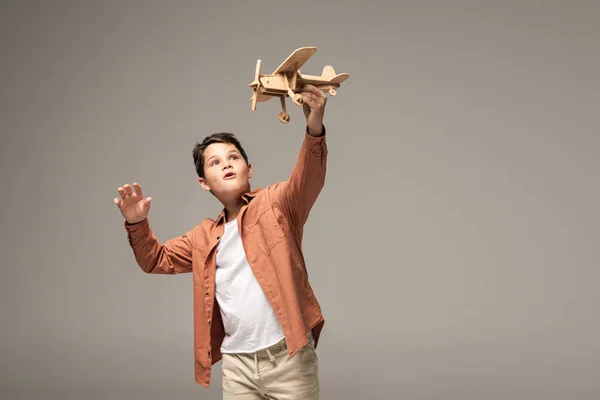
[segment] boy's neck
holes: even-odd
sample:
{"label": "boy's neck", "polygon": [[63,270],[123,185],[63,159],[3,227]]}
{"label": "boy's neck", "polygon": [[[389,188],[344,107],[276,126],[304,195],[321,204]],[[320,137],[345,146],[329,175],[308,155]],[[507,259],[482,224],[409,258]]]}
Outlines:
{"label": "boy's neck", "polygon": [[242,207],[243,203],[242,197],[237,199],[224,203],[225,211],[226,211],[225,218],[226,222],[230,222],[237,218],[238,215]]}

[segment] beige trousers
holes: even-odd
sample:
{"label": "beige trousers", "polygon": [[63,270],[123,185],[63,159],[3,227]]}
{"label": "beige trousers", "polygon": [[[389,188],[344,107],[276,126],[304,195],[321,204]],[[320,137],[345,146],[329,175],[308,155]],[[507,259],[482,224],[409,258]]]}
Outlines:
{"label": "beige trousers", "polygon": [[315,349],[313,336],[309,334],[309,343],[292,357],[288,355],[285,339],[269,348],[255,353],[239,354],[223,354],[222,363],[222,384],[224,400],[318,400],[320,391],[318,358]]}

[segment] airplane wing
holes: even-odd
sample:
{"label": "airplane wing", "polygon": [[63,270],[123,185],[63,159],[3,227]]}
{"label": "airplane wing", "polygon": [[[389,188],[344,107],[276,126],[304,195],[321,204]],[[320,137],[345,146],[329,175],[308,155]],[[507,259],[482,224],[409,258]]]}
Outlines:
{"label": "airplane wing", "polygon": [[278,74],[284,72],[295,71],[302,67],[311,56],[317,51],[317,47],[303,47],[294,51],[273,73],[273,75]]}

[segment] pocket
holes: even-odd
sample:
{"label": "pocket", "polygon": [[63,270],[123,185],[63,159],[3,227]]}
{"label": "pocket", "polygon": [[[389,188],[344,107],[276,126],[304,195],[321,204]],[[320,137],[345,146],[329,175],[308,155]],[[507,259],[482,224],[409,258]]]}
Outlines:
{"label": "pocket", "polygon": [[238,355],[224,353],[222,359],[222,375],[221,380],[222,388],[225,394],[239,394],[250,391],[247,389],[251,383],[247,378],[248,374],[248,368],[240,359]]}
{"label": "pocket", "polygon": [[301,350],[302,355],[302,359],[306,362],[312,364],[318,363],[318,359],[314,343],[312,336],[309,336],[309,341]]}
{"label": "pocket", "polygon": [[259,247],[268,255],[271,251],[271,250],[282,242],[284,238],[283,230],[276,217],[273,210],[270,206],[257,218],[256,223],[248,227],[248,232],[252,240],[256,240]]}

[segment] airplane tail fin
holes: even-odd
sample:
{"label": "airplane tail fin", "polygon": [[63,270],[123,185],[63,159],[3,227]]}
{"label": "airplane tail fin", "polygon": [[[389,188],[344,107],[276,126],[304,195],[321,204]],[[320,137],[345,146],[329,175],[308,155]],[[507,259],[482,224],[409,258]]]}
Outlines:
{"label": "airplane tail fin", "polygon": [[322,73],[322,77],[328,79],[332,78],[336,75],[335,71],[333,67],[329,65],[328,65],[324,67]]}

